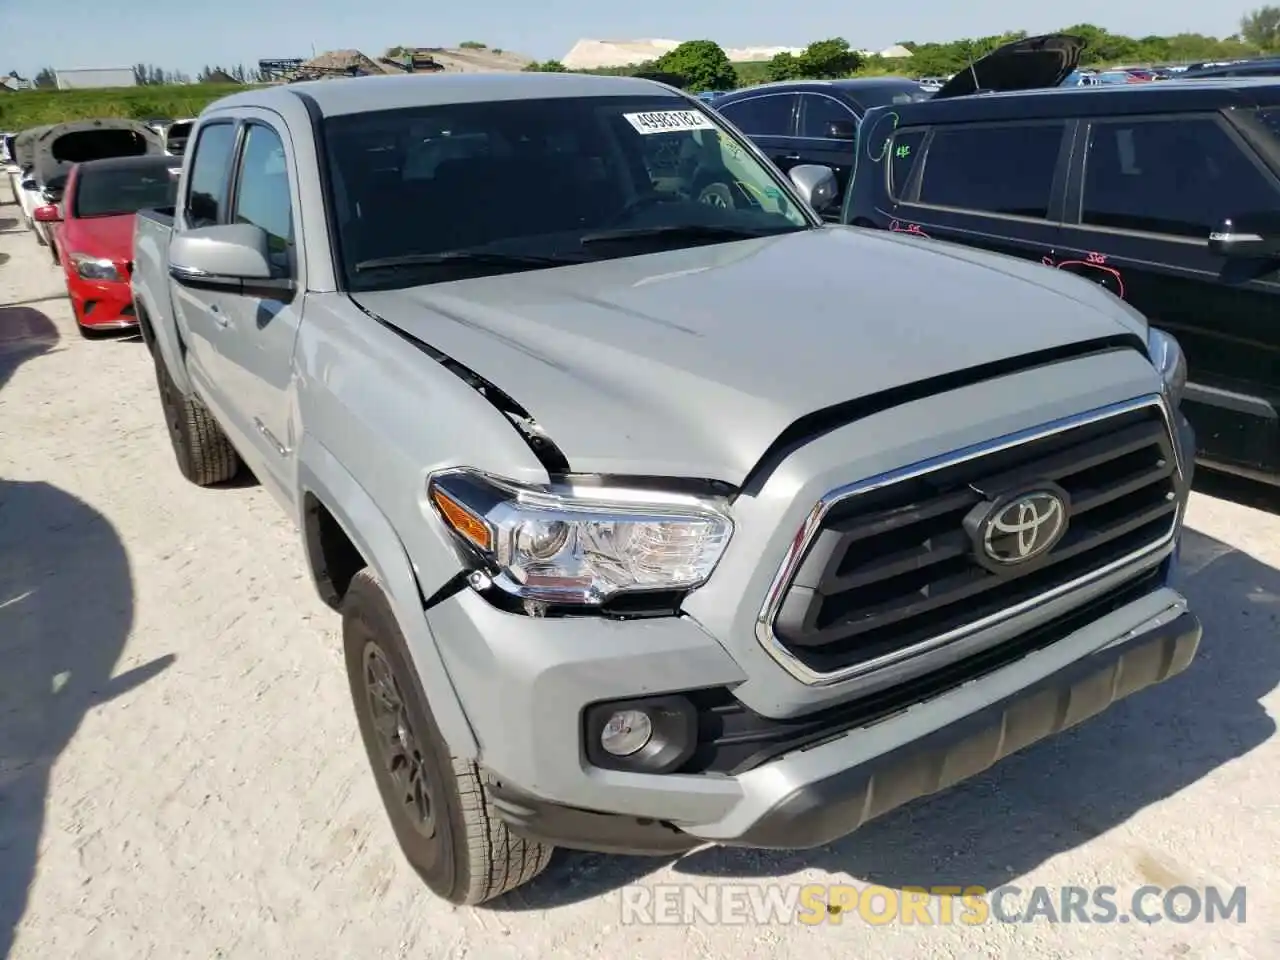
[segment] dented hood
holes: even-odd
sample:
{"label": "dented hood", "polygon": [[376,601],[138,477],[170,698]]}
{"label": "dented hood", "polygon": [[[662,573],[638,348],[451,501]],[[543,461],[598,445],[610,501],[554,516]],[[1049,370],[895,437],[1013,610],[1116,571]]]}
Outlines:
{"label": "dented hood", "polygon": [[1050,348],[1131,333],[1146,336],[1140,320],[1103,289],[1041,266],[972,249],[835,226],[781,236],[382,292],[351,294],[361,307],[489,380],[529,412],[577,472],[702,478],[739,485],[784,430],[807,414],[907,384]]}
{"label": "dented hood", "polygon": [[23,130],[14,139],[14,161],[24,172],[33,168],[35,164],[36,142],[39,136],[45,131],[51,128],[47,125]]}
{"label": "dented hood", "polygon": [[[127,119],[103,118],[64,123],[42,128],[35,140],[34,155],[35,177],[43,184],[56,175],[68,172],[75,163],[120,156],[164,154],[164,140],[141,122]],[[96,139],[91,136],[95,133],[103,133],[103,137]]]}
{"label": "dented hood", "polygon": [[935,94],[932,100],[969,95],[979,91],[1006,92],[1057,87],[1077,68],[1085,43],[1082,37],[1063,34],[1050,34],[1019,40],[1000,47],[960,71]]}

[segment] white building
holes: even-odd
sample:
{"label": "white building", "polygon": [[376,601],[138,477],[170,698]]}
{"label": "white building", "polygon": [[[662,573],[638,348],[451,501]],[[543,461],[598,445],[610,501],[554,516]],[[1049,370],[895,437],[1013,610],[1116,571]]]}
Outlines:
{"label": "white building", "polygon": [[58,89],[76,89],[130,87],[137,85],[137,79],[132,67],[115,68],[59,70],[55,71],[56,85]]}
{"label": "white building", "polygon": [[[636,65],[655,60],[679,46],[682,41],[670,39],[655,38],[631,40],[605,40],[581,39],[559,60],[569,69],[598,69]],[[725,53],[731,62],[765,61],[780,53],[786,52],[798,55],[803,48],[775,46],[761,46],[740,48],[726,48]]]}

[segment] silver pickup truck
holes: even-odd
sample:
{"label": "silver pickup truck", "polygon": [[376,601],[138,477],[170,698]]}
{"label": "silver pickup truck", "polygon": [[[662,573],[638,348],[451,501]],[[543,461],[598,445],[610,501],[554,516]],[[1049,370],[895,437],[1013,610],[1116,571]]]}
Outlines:
{"label": "silver pickup truck", "polygon": [[1178,405],[1186,371],[1177,344],[1105,290],[1056,270],[941,243],[823,224],[809,202],[832,185],[824,171],[798,167],[788,182],[742,134],[685,94],[647,80],[546,74],[341,79],[243,92],[213,104],[197,119],[174,208],[138,217],[133,290],[179,469],[198,485],[228,481],[244,463],[296,520],[319,595],[341,615],[352,697],[374,775],[403,852],[434,892],[457,903],[481,903],[535,877],[555,847],[670,855],[705,843],[796,849],[829,843],[892,808],[950,785],[1187,667],[1199,644],[1201,625],[1170,582],[1192,470],[1192,442]]}

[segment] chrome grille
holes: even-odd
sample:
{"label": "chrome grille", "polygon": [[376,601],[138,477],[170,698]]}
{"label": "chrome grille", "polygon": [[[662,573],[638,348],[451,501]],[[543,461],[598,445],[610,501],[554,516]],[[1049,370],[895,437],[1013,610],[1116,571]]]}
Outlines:
{"label": "chrome grille", "polygon": [[[1102,409],[834,492],[813,512],[807,530],[780,573],[761,618],[761,640],[785,666],[815,683],[856,675],[966,635],[1122,567],[1170,542],[1176,530],[1181,477],[1165,409],[1158,396]],[[962,521],[997,492],[1033,486],[1049,481],[1070,495],[1070,522],[1066,535],[1037,563],[994,570],[978,561],[977,548]]]}

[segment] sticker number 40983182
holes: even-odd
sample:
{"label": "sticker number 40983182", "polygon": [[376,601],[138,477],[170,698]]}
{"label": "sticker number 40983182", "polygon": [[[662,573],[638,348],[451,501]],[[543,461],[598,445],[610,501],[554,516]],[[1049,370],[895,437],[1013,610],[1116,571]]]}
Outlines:
{"label": "sticker number 40983182", "polygon": [[702,130],[716,130],[715,125],[705,115],[698,111],[673,110],[622,114],[637,132],[644,135],[661,133],[688,132]]}

